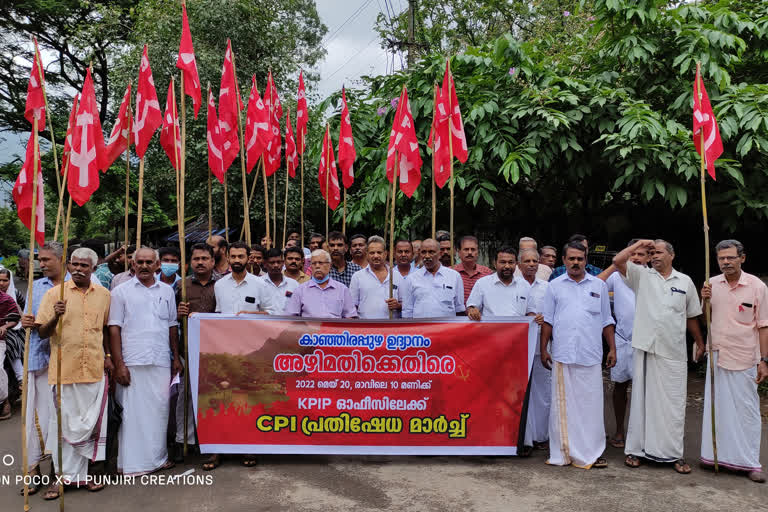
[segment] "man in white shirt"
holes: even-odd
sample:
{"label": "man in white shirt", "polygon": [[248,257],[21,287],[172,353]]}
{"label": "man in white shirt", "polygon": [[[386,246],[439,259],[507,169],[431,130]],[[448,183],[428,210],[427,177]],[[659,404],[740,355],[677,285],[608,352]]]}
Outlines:
{"label": "man in white shirt", "polygon": [[482,316],[525,316],[527,311],[528,285],[523,282],[522,278],[515,277],[515,273],[517,254],[513,247],[502,247],[496,254],[496,273],[480,278],[474,285],[466,303],[468,317],[472,320],[480,321]]}
{"label": "man in white shirt", "polygon": [[229,245],[228,252],[228,258],[232,272],[218,280],[214,287],[217,313],[234,314],[246,313],[251,314],[275,314],[267,287],[263,280],[247,271],[246,269],[251,251],[250,247],[243,242],[239,241]]}
{"label": "man in white shirt", "polygon": [[[551,383],[551,370],[544,367],[541,361],[540,343],[536,343],[530,378],[530,389],[526,419],[524,441],[524,451],[529,447],[535,447],[539,449],[548,449],[549,431],[549,420],[552,394]],[[532,248],[527,248],[520,251],[518,268],[522,270],[522,280],[528,287],[527,315],[535,316],[535,321],[540,331],[543,321],[543,298],[549,285],[548,281],[537,277],[540,259],[539,252]]]}
{"label": "man in white shirt", "polygon": [[[687,393],[687,355],[686,328],[691,332],[697,347],[697,358],[704,353],[705,347],[698,319],[702,312],[697,290],[690,278],[673,268],[674,252],[672,245],[663,240],[641,240],[622,251],[613,258],[613,263],[625,279],[626,284],[635,292],[636,304],[632,338],[633,356],[633,379],[629,421],[625,445],[625,465],[635,468],[640,466],[640,457],[663,463],[671,463],[676,472],[687,475],[692,469],[683,458],[685,413]],[[628,262],[631,252],[643,246],[651,253],[651,269]]]}
{"label": "man in white shirt", "polygon": [[[353,303],[357,308],[359,318],[370,319],[398,318],[400,314],[401,304],[398,299],[404,279],[398,271],[391,272],[385,262],[387,255],[384,241],[381,237],[373,235],[368,239],[366,252],[368,265],[353,275],[349,288]],[[390,275],[392,279],[392,298],[390,298]]]}
{"label": "man in white shirt", "polygon": [[281,250],[274,248],[267,251],[266,256],[266,262],[267,274],[261,277],[269,295],[269,301],[272,305],[272,314],[278,315],[282,315],[284,310],[285,305],[288,299],[299,285],[297,281],[284,275],[283,272],[284,258]]}
{"label": "man in white shirt", "polygon": [[[614,332],[614,321],[611,314],[607,287],[604,282],[586,273],[586,250],[581,243],[572,242],[564,246],[563,257],[566,273],[551,281],[544,298],[544,323],[541,330],[541,362],[547,368],[553,368],[552,385],[552,402],[549,427],[550,458],[546,463],[554,465],[572,465],[583,469],[607,467],[607,461],[601,456],[605,448],[605,432],[603,415],[602,348],[602,336],[606,338],[609,348],[606,363],[609,368],[615,365],[616,359]],[[546,348],[551,336],[552,355]]]}
{"label": "man in white shirt", "polygon": [[401,295],[403,318],[433,318],[448,317],[465,314],[463,282],[460,274],[454,270],[442,265],[439,259],[440,245],[433,239],[427,239],[422,242],[420,251],[422,256],[423,268],[413,271],[403,283]]}
{"label": "man in white shirt", "polygon": [[171,381],[182,369],[178,353],[178,328],[175,299],[173,288],[155,279],[155,271],[159,263],[158,252],[152,249],[143,247],[135,252],[133,260],[136,276],[112,291],[109,324],[111,355],[115,367],[116,399],[123,408],[122,421],[119,432],[118,471],[126,475],[144,474],[173,467],[174,463],[167,458],[167,430],[169,414],[169,391]]}
{"label": "man in white shirt", "polygon": [[[536,240],[530,237],[523,237],[519,239],[518,249],[521,253],[525,249],[532,249],[538,252],[538,248]],[[552,273],[552,268],[539,262],[537,268],[536,277],[548,281],[550,276]],[[522,277],[522,269],[518,266],[515,272],[515,277]]]}
{"label": "man in white shirt", "polygon": [[[607,441],[615,448],[625,448],[625,418],[628,401],[627,394],[633,373],[632,340],[632,333],[635,311],[635,294],[627,285],[622,278],[620,273],[616,272],[616,266],[612,264],[597,277],[606,282],[609,292],[613,292],[613,309],[616,322],[616,338],[617,364],[611,369],[610,376],[613,386],[612,400],[616,423],[616,431],[614,436]],[[630,261],[636,265],[646,266],[650,260],[650,254],[647,248],[639,247],[630,254]],[[627,246],[633,246],[639,239],[632,239]]]}

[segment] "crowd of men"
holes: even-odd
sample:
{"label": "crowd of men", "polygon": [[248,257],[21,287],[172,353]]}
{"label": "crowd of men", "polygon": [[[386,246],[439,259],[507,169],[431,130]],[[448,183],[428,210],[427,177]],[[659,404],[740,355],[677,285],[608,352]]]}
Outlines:
{"label": "crowd of men", "polygon": [[[169,381],[183,372],[184,358],[179,331],[182,319],[193,313],[260,314],[325,318],[436,318],[465,315],[475,322],[490,317],[531,317],[540,334],[530,378],[520,455],[549,448],[548,464],[592,468],[605,467],[606,436],[603,415],[603,366],[610,368],[616,429],[607,442],[626,453],[625,465],[638,468],[643,460],[669,464],[680,474],[692,471],[682,456],[687,389],[687,331],[694,339],[694,360],[706,353],[701,327],[702,299],[711,301],[712,320],[709,338],[714,352],[718,458],[721,466],[745,472],[752,481],[764,482],[759,459],[761,427],[757,385],[768,378],[768,288],[760,279],[743,271],[744,247],[735,240],[722,240],[715,249],[721,273],[701,288],[701,298],[691,279],[673,268],[674,248],[664,240],[633,240],[604,270],[588,264],[588,239],[574,234],[561,250],[561,265],[556,267],[557,251],[553,246],[538,247],[534,238],[521,237],[517,247],[503,246],[496,251],[493,270],[478,263],[479,241],[471,235],[458,240],[458,263],[452,261],[450,237],[444,231],[435,239],[395,241],[391,270],[385,241],[380,236],[310,235],[308,249],[300,248],[300,234],[292,232],[284,249],[267,249],[270,239],[252,247],[217,236],[190,248],[185,302],[181,300],[180,256],[177,248],[123,247],[101,259],[94,248],[77,247],[62,268],[62,245],[51,241],[39,249],[38,260],[44,276],[34,282],[32,301],[25,307],[0,270],[0,337],[7,341],[10,330],[31,328],[28,368],[26,441],[30,472],[37,475],[46,453],[53,454],[52,471],[95,492],[103,487],[86,480],[91,462],[105,459],[108,396],[113,382],[115,403],[122,409],[118,432],[117,470],[124,475],[139,475],[170,468],[180,460],[185,429],[183,399],[175,400],[176,438],[169,457],[167,438],[172,399]],[[702,425],[701,464],[713,465],[709,404],[711,396],[707,385]],[[62,460],[58,461],[55,394],[57,347],[61,346]],[[7,379],[0,377],[0,400],[4,417],[10,416]],[[187,443],[196,443],[191,405],[188,412]],[[203,465],[204,471],[219,467],[222,457],[213,454]],[[56,485],[45,490],[44,499],[58,498]],[[247,454],[241,464],[253,467],[257,459]],[[627,422],[627,402],[631,382],[631,404]],[[0,363],[7,343],[0,341]],[[176,386],[183,394],[184,379]]]}

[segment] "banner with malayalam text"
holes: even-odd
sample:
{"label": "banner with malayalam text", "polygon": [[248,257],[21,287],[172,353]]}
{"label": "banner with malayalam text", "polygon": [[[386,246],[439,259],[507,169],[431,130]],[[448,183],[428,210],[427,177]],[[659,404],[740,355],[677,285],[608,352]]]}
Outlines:
{"label": "banner with malayalam text", "polygon": [[199,442],[202,453],[385,454],[418,455],[516,455],[522,407],[538,334],[531,317],[496,318],[473,322],[461,317],[446,320],[338,321],[252,315],[193,314],[189,319],[190,381]]}

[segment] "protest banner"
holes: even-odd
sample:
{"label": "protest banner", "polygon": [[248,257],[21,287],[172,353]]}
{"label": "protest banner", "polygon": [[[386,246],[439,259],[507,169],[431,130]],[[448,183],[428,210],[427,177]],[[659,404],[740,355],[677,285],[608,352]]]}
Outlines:
{"label": "protest banner", "polygon": [[383,322],[354,320],[329,321],[281,317],[202,314],[189,317],[190,375],[200,448],[203,453],[244,453],[454,455],[516,455],[521,411],[525,395],[538,331],[531,317],[501,318],[472,322],[464,318],[441,320],[404,320]]}

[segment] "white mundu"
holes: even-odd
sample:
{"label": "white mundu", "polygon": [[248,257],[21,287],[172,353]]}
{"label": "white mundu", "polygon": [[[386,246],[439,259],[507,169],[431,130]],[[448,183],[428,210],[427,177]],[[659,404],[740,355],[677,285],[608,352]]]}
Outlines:
{"label": "white mundu", "polygon": [[478,309],[485,316],[526,316],[527,308],[529,287],[523,278],[514,277],[510,284],[506,285],[502,282],[497,273],[493,273],[478,280],[473,287],[466,304],[467,308],[472,306]]}
{"label": "white mundu", "polygon": [[546,463],[554,465],[565,465],[572,464],[577,467],[588,469],[599,459],[605,449],[605,432],[603,416],[602,351],[602,333],[604,328],[614,324],[606,283],[586,273],[581,281],[575,282],[567,273],[551,281],[543,300],[544,321],[552,326],[552,401],[549,425],[550,458]]}
{"label": "white mundu", "polygon": [[686,326],[687,319],[701,315],[698,293],[690,277],[673,269],[666,279],[656,270],[628,262],[625,282],[635,292],[636,304],[632,339],[633,355],[633,379],[625,453],[661,462],[673,462],[683,458],[685,413],[687,392],[687,371]]}
{"label": "white mundu", "polygon": [[[551,402],[551,377],[552,371],[545,368],[541,362],[539,336],[537,335],[531,373],[530,380],[531,380],[525,431],[524,445],[532,447],[534,442],[544,442],[549,440],[549,421]],[[542,313],[544,295],[549,285],[548,281],[536,278],[532,284],[522,280],[529,288],[527,312],[538,314]],[[536,326],[538,334],[540,327]]]}

